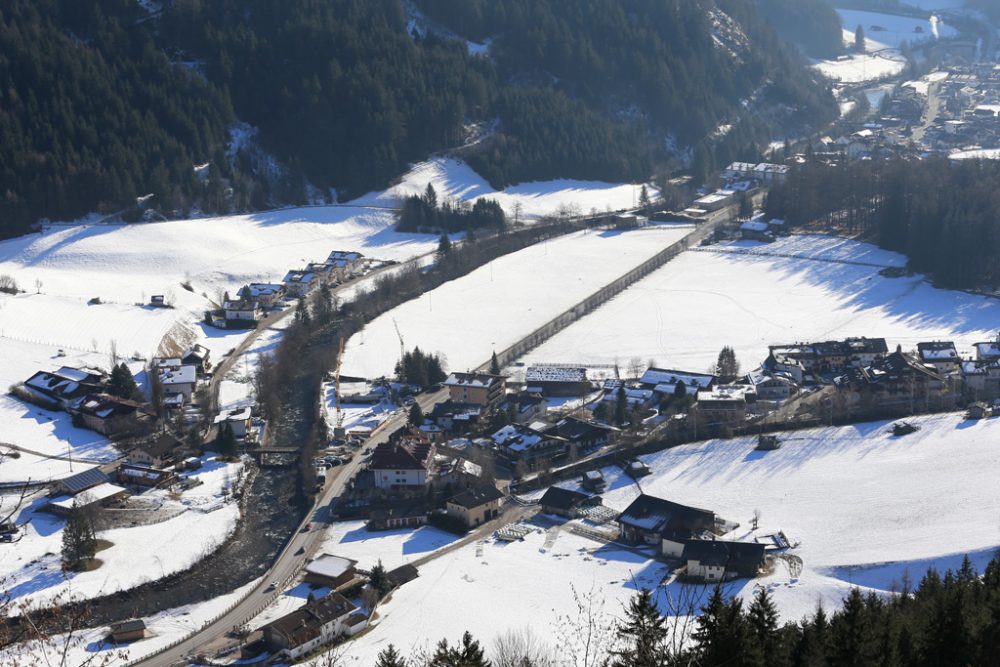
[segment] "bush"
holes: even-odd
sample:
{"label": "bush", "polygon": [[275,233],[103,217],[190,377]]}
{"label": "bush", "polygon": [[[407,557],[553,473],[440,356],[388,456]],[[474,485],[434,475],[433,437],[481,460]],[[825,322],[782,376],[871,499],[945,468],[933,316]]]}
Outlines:
{"label": "bush", "polygon": [[11,294],[17,294],[19,290],[16,282],[14,278],[8,274],[2,274],[0,277],[0,292]]}

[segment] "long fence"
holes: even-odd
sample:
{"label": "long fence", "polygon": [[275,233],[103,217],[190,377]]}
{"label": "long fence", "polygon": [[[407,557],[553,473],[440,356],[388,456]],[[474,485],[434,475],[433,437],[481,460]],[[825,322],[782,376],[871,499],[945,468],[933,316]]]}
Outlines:
{"label": "long fence", "polygon": [[[508,365],[574,322],[592,312],[636,282],[647,276],[690,247],[699,243],[713,233],[719,222],[706,222],[700,224],[694,231],[669,246],[641,264],[595,292],[505,349],[496,354],[497,360],[501,367]],[[492,362],[488,361],[476,369],[484,373]]]}

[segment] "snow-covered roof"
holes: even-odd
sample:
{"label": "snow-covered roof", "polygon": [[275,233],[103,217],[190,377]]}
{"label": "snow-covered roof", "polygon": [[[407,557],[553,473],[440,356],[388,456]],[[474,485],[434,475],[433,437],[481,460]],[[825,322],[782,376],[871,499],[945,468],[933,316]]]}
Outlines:
{"label": "snow-covered roof", "polygon": [[67,510],[71,509],[74,505],[83,506],[100,501],[126,491],[123,487],[108,482],[90,488],[74,496],[62,495],[52,500],[49,504]]}
{"label": "snow-covered roof", "polygon": [[767,223],[759,221],[746,221],[740,225],[740,229],[744,231],[763,232],[768,231],[769,227]]}
{"label": "snow-covered roof", "polygon": [[444,383],[447,386],[457,386],[487,388],[491,387],[501,379],[497,376],[487,374],[471,373],[451,373]]}
{"label": "snow-covered roof", "polygon": [[1000,358],[1000,342],[983,342],[981,343],[976,343],[975,346],[977,354],[980,358],[991,358],[995,357]]}
{"label": "snow-covered roof", "polygon": [[224,411],[215,417],[214,423],[218,424],[228,421],[232,421],[236,422],[240,421],[244,421],[251,418],[252,414],[252,409],[249,405],[243,407]]}
{"label": "snow-covered roof", "polygon": [[[689,389],[695,387],[702,388],[706,388],[714,382],[715,378],[713,375],[655,368],[649,368],[640,379],[640,383],[647,385],[670,385],[669,391],[673,391],[673,386],[682,380]],[[660,391],[660,387],[656,387],[656,391]]]}
{"label": "snow-covered roof", "polygon": [[307,573],[329,578],[335,579],[352,570],[358,562],[353,560],[328,554],[323,554],[306,565],[305,569]]}
{"label": "snow-covered roof", "polygon": [[315,274],[308,271],[294,270],[287,273],[283,280],[284,283],[311,283],[315,278]]}
{"label": "snow-covered roof", "polygon": [[525,380],[526,383],[535,382],[587,382],[587,377],[586,368],[578,367],[533,366],[526,369]]}
{"label": "snow-covered roof", "polygon": [[706,390],[699,390],[697,396],[698,403],[724,402],[728,402],[736,400],[745,400],[746,394],[750,388],[742,385],[728,385]]}
{"label": "snow-covered roof", "polygon": [[544,439],[542,435],[526,427],[515,424],[511,424],[502,428],[491,436],[494,443],[498,446],[502,446],[514,451],[524,451],[532,448],[538,445]]}
{"label": "snow-covered roof", "polygon": [[328,262],[334,262],[338,263],[343,262],[355,262],[359,260],[364,256],[361,253],[353,251],[332,251],[329,255],[327,259]]}
{"label": "snow-covered roof", "polygon": [[160,377],[160,381],[163,385],[194,384],[196,381],[196,367],[191,365],[186,365],[176,368],[172,368],[161,373]]}

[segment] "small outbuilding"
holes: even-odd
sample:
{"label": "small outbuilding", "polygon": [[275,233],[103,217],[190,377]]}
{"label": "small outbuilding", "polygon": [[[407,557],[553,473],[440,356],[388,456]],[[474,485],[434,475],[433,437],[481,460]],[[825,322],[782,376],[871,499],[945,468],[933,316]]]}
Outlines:
{"label": "small outbuilding", "polygon": [[116,644],[120,644],[140,640],[145,638],[146,626],[142,619],[129,619],[120,622],[112,623],[109,629],[109,637],[112,642]]}

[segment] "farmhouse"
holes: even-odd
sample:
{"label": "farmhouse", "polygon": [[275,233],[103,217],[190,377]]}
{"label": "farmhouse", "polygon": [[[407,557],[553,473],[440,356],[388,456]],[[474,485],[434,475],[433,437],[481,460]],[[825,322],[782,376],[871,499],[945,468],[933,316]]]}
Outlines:
{"label": "farmhouse", "polygon": [[106,436],[123,434],[140,430],[141,415],[139,403],[107,394],[92,394],[85,397],[77,406],[74,412],[83,422],[86,427]]}
{"label": "farmhouse", "polygon": [[215,417],[214,422],[221,429],[224,424],[228,424],[232,431],[234,437],[240,439],[245,438],[250,430],[252,421],[252,409],[249,405],[242,407],[229,410],[225,410]]}
{"label": "farmhouse", "polygon": [[168,471],[159,469],[152,467],[123,463],[117,468],[116,475],[119,482],[132,485],[155,488],[163,487],[173,483],[176,478],[174,474]]}
{"label": "farmhouse", "polygon": [[74,495],[63,495],[55,497],[43,506],[44,510],[60,516],[67,516],[74,508],[84,509],[109,505],[128,496],[128,490],[108,482],[104,482],[86,489]]}
{"label": "farmhouse", "polygon": [[246,299],[228,300],[228,294],[226,299],[223,304],[223,309],[225,316],[226,323],[228,328],[251,327],[263,318],[263,312],[258,301],[250,299]]}
{"label": "farmhouse", "polygon": [[470,529],[496,518],[500,513],[500,504],[505,495],[493,485],[485,484],[480,484],[461,493],[446,501],[446,511],[448,515],[462,522],[465,527]]}
{"label": "farmhouse", "polygon": [[775,240],[770,231],[770,226],[765,222],[757,220],[748,220],[741,224],[739,230],[741,239],[746,240],[769,242]]}
{"label": "farmhouse", "polygon": [[522,392],[510,399],[514,407],[513,420],[517,423],[526,424],[536,420],[543,420],[547,414],[548,402],[540,393]]}
{"label": "farmhouse", "polygon": [[177,439],[168,433],[164,433],[154,439],[138,445],[128,452],[127,457],[128,463],[139,466],[164,467],[174,462],[176,450],[182,445]]}
{"label": "farmhouse", "polygon": [[143,620],[139,619],[130,619],[110,624],[109,630],[109,637],[113,643],[118,644],[140,640],[145,637],[146,626]]}
{"label": "farmhouse", "polygon": [[106,483],[110,481],[107,475],[99,468],[93,468],[75,474],[57,481],[54,483],[53,488],[56,493],[68,495],[75,495],[93,487]]}
{"label": "farmhouse", "polygon": [[328,587],[335,590],[355,579],[357,561],[328,554],[322,554],[306,564],[304,580],[308,583]]}
{"label": "farmhouse", "polygon": [[269,623],[262,628],[264,639],[270,649],[291,660],[296,660],[317,648],[331,642],[340,636],[353,634],[367,625],[348,624],[348,619],[357,608],[340,594],[333,592],[324,597],[308,603],[299,609]]}
{"label": "farmhouse", "polygon": [[378,444],[374,450],[369,467],[373,474],[375,486],[381,489],[394,489],[422,487],[426,484],[430,467],[433,461],[433,446],[424,434],[415,428],[407,431],[400,430],[387,442]]}
{"label": "farmhouse", "polygon": [[921,342],[917,344],[918,358],[922,364],[933,367],[940,375],[949,375],[959,371],[961,359],[958,354],[954,343],[950,341],[935,341],[933,342]]}
{"label": "farmhouse", "polygon": [[721,385],[709,390],[702,390],[698,392],[696,406],[698,413],[706,422],[710,426],[738,425],[746,419],[748,404],[756,401],[756,395],[751,387],[744,385]]}
{"label": "farmhouse", "polygon": [[506,393],[506,377],[479,373],[451,373],[444,383],[448,389],[451,400],[457,403],[469,403],[481,406],[485,408],[491,408],[499,403]]}
{"label": "farmhouse", "polygon": [[655,392],[662,398],[675,393],[678,383],[684,383],[687,394],[695,394],[698,390],[711,389],[717,378],[713,375],[672,370],[650,367],[641,377],[639,381],[642,386]]}
{"label": "farmhouse", "polygon": [[602,500],[600,496],[591,496],[581,492],[553,486],[548,489],[539,500],[539,504],[543,513],[559,516],[571,519],[578,516],[582,508],[601,504]]}
{"label": "farmhouse", "polygon": [[764,565],[765,545],[757,543],[731,542],[720,540],[689,540],[685,543],[681,558],[686,564],[686,575],[691,579],[708,582],[717,582],[740,577],[755,577]]}
{"label": "farmhouse", "polygon": [[569,368],[554,366],[535,366],[526,368],[525,381],[528,392],[542,394],[546,396],[582,396],[591,391],[591,384],[588,380],[586,368]]}
{"label": "farmhouse", "polygon": [[361,253],[352,251],[332,251],[326,260],[326,264],[332,267],[333,279],[341,282],[361,273],[363,266],[363,256]]}
{"label": "farmhouse", "polygon": [[306,270],[294,270],[288,272],[283,280],[283,285],[286,293],[291,296],[296,297],[303,297],[309,294],[319,283],[319,276]]}
{"label": "farmhouse", "polygon": [[194,366],[197,372],[203,374],[208,372],[211,368],[210,359],[210,350],[204,346],[199,344],[195,344],[180,356],[181,365]]}
{"label": "farmhouse", "polygon": [[715,514],[708,510],[690,507],[645,494],[641,494],[618,517],[621,538],[629,543],[635,544],[642,543],[659,545],[666,530],[684,530],[692,532],[710,531],[714,529],[716,520]]}
{"label": "farmhouse", "polygon": [[84,368],[80,369],[64,366],[53,372],[38,371],[21,385],[28,393],[46,403],[52,404],[64,410],[68,411],[72,408],[88,393],[98,393],[102,390],[106,377],[102,371]]}
{"label": "farmhouse", "polygon": [[284,285],[280,284],[256,283],[250,283],[241,290],[241,296],[246,299],[252,300],[257,302],[263,307],[271,306],[279,302],[284,295],[285,290]]}
{"label": "farmhouse", "polygon": [[165,397],[176,396],[182,397],[184,403],[189,403],[195,391],[197,380],[195,366],[183,365],[160,369],[159,380]]}
{"label": "farmhouse", "polygon": [[521,463],[531,466],[536,464],[543,459],[551,459],[565,455],[568,447],[568,442],[559,436],[541,433],[531,427],[518,424],[509,424],[490,436],[498,452],[509,461],[514,464]]}

